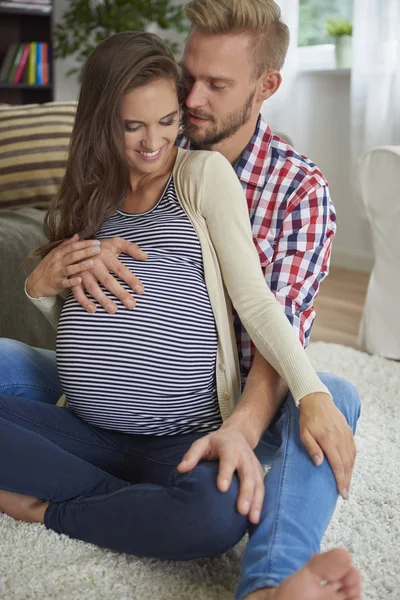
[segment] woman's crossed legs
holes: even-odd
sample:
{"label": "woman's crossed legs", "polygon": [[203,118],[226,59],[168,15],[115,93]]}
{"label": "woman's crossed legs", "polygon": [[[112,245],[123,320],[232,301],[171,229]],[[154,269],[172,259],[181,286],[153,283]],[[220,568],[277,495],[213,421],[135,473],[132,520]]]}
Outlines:
{"label": "woman's crossed legs", "polygon": [[[176,467],[187,450],[202,434],[166,437],[134,436],[90,426],[67,409],[29,400],[2,395],[0,399],[0,479],[0,489],[43,499],[45,503],[44,524],[57,532],[104,547],[141,556],[167,558],[176,560],[219,555],[239,541],[247,530],[247,518],[237,512],[238,481],[235,477],[228,492],[220,493],[216,486],[218,464],[214,462],[202,462],[190,473],[183,475],[177,474]],[[8,495],[3,493],[3,510]],[[0,509],[2,504],[0,491]]]}

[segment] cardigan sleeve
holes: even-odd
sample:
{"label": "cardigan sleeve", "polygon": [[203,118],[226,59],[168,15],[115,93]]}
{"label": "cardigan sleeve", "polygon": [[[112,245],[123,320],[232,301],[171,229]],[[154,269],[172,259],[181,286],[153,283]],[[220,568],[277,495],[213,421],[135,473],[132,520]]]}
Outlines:
{"label": "cardigan sleeve", "polygon": [[42,313],[47,319],[53,327],[55,329],[57,329],[63,301],[61,297],[57,296],[34,298],[29,295],[26,289],[26,281],[25,284],[25,294],[29,299]]}
{"label": "cardigan sleeve", "polygon": [[210,237],[218,258],[223,280],[229,296],[242,323],[259,351],[287,383],[296,403],[308,393],[318,392],[330,393],[318,377],[304,349],[286,317],[281,306],[265,282],[258,255],[253,241],[246,200],[242,187],[229,162],[220,153],[211,153],[205,161],[200,190],[200,210],[206,222]]}

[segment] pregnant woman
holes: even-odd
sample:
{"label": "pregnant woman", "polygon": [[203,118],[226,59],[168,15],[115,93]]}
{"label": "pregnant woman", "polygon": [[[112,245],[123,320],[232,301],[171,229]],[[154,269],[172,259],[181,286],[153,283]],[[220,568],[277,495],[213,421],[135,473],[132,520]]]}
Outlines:
{"label": "pregnant woman", "polygon": [[[242,188],[227,160],[217,153],[176,149],[175,144],[179,126],[178,69],[169,50],[156,35],[129,32],[113,36],[98,46],[85,67],[65,177],[47,217],[48,244],[39,250],[44,260],[27,280],[27,292],[57,328],[57,362],[68,408],[0,395],[0,491],[0,509],[21,520],[43,522],[49,529],[111,549],[146,556],[186,559],[219,554],[241,539],[248,525],[247,515],[235,509],[240,487],[236,476],[224,492],[216,486],[218,462],[204,460],[188,473],[176,468],[193,443],[223,426],[240,398],[241,388],[232,316],[232,304],[260,352],[288,383],[296,404],[311,394],[330,394],[316,374],[276,299],[267,287],[253,242]],[[70,293],[64,302],[45,291],[46,269],[58,269],[60,290],[66,277],[82,270],[81,261],[102,241],[118,236],[138,244],[145,253],[142,261],[125,254],[120,257],[124,267],[139,278],[136,306],[125,306],[105,286],[103,292],[119,306],[116,314],[109,314],[92,298],[96,310],[89,315]],[[21,495],[29,499],[29,515],[25,508]],[[89,241],[74,242],[76,233]],[[347,564],[343,578],[352,572]],[[261,515],[251,516],[256,524]]]}

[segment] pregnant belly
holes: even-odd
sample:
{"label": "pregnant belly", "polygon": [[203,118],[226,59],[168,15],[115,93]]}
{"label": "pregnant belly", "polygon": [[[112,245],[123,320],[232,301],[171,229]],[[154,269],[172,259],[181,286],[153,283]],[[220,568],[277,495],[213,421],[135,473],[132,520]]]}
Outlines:
{"label": "pregnant belly", "polygon": [[130,311],[108,292],[104,291],[118,306],[118,312],[110,316],[99,304],[95,314],[87,314],[70,294],[64,305],[60,319],[57,338],[57,360],[62,386],[72,407],[77,402],[102,399],[106,403],[117,399],[132,403],[154,402],[157,397],[182,402],[196,394],[200,396],[206,392],[209,399],[211,390],[215,390],[215,367],[217,347],[217,337],[214,318],[205,286],[197,285],[187,285],[187,280],[159,281],[153,286],[142,278],[146,292],[138,297],[135,309]]}

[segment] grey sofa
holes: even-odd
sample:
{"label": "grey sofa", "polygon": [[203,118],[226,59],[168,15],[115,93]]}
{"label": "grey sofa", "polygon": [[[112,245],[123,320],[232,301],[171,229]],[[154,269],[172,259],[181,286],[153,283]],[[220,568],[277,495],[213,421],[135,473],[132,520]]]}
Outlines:
{"label": "grey sofa", "polygon": [[[33,346],[51,349],[55,349],[55,331],[34,305],[27,298],[24,291],[24,283],[26,276],[23,265],[24,259],[30,251],[40,245],[44,241],[43,228],[44,210],[33,208],[22,208],[15,210],[0,210],[0,287],[1,293],[0,328],[0,337],[6,337],[18,340]],[[31,270],[36,264],[32,261],[29,265]]]}

